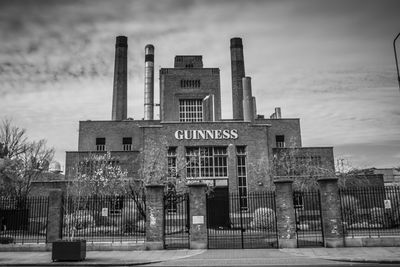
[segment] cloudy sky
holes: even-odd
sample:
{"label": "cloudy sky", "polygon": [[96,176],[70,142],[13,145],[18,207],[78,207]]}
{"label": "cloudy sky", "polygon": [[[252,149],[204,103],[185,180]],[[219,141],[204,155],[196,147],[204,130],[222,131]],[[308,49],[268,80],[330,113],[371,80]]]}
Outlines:
{"label": "cloudy sky", "polygon": [[[336,158],[342,158],[355,167],[387,167],[400,166],[400,93],[398,88],[392,42],[400,28],[400,1],[311,0],[243,1],[200,1],[180,0],[106,1],[0,0],[0,119],[11,118],[16,125],[26,128],[31,139],[47,138],[49,145],[56,147],[56,160],[65,163],[65,151],[77,151],[79,120],[107,120],[111,118],[111,107],[115,36],[126,35],[129,43],[128,116],[140,120],[143,116],[143,92],[144,46],[149,43],[155,46],[156,81],[159,67],[172,67],[174,56],[178,54],[203,54],[204,67],[220,67],[224,119],[232,118],[229,39],[236,36],[243,37],[246,74],[252,77],[253,94],[257,97],[258,113],[269,116],[275,107],[281,107],[283,118],[301,118],[303,146],[333,146]],[[159,86],[156,82],[156,96]]]}

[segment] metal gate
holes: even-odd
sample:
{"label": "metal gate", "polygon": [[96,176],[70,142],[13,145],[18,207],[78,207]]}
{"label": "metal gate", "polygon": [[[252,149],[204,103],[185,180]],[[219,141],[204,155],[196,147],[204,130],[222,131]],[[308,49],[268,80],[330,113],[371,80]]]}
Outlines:
{"label": "metal gate", "polygon": [[297,245],[300,249],[300,247],[315,247],[324,246],[323,226],[322,221],[321,212],[320,197],[320,193],[317,189],[316,191],[294,191],[294,203],[296,222]]}
{"label": "metal gate", "polygon": [[164,248],[169,249],[185,248],[189,248],[189,236],[190,220],[189,211],[189,199],[188,194],[177,194],[173,191],[169,191],[164,197]]}
{"label": "metal gate", "polygon": [[252,248],[274,248],[278,247],[278,241],[275,210],[275,194],[271,191],[263,192],[250,193],[244,196],[235,193],[231,194],[215,192],[207,196],[207,219],[208,249],[227,248],[245,249]]}

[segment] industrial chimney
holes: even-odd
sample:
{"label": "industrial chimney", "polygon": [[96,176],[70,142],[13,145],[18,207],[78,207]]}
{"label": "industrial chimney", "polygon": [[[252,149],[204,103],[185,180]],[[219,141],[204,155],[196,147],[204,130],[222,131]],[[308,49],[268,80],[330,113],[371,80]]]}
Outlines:
{"label": "industrial chimney", "polygon": [[242,38],[235,37],[230,40],[231,62],[232,87],[232,95],[233,115],[233,119],[238,120],[243,120],[243,95],[242,78],[245,77],[245,72],[243,50]]}
{"label": "industrial chimney", "polygon": [[254,112],[253,101],[251,83],[251,78],[249,77],[244,77],[242,78],[243,90],[243,103],[242,101],[243,109],[243,120],[249,122],[254,122]]}
{"label": "industrial chimney", "polygon": [[115,64],[114,73],[113,98],[112,107],[112,120],[123,120],[127,119],[127,48],[128,46],[127,41],[127,37],[123,36],[117,36],[116,39]]}
{"label": "industrial chimney", "polygon": [[154,118],[154,46],[150,44],[149,44],[145,46],[145,80],[144,103],[144,119],[147,120],[153,120]]}

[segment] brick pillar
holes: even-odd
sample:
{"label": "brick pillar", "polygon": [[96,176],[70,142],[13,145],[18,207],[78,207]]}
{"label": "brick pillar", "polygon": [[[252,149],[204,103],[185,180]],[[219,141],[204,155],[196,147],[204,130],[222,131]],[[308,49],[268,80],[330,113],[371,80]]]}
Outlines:
{"label": "brick pillar", "polygon": [[146,188],[146,249],[150,250],[163,249],[164,216],[164,185],[147,185]]}
{"label": "brick pillar", "polygon": [[189,205],[190,209],[189,213],[190,219],[190,249],[207,249],[207,228],[206,221],[207,223],[206,204],[206,184],[189,184]]}
{"label": "brick pillar", "polygon": [[59,189],[49,190],[48,216],[47,233],[47,242],[50,243],[61,239],[62,230],[63,210],[63,191]]}
{"label": "brick pillar", "polygon": [[296,224],[294,207],[293,200],[292,179],[280,179],[274,181],[275,186],[276,198],[276,210],[277,222],[278,238],[279,248],[297,248],[296,229]]}
{"label": "brick pillar", "polygon": [[344,246],[341,215],[340,203],[340,199],[338,186],[338,182],[336,177],[332,177],[328,178],[323,178],[317,179],[320,187],[321,199],[321,207],[324,236],[325,244],[326,247],[342,247]]}

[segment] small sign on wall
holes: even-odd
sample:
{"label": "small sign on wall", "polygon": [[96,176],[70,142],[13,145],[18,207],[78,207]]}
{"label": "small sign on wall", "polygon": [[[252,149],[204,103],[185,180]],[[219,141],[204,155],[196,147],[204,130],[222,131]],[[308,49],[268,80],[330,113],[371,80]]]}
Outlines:
{"label": "small sign on wall", "polygon": [[204,224],[204,216],[192,216],[193,225],[194,224]]}
{"label": "small sign on wall", "polygon": [[104,217],[108,217],[108,208],[102,208],[102,216]]}
{"label": "small sign on wall", "polygon": [[384,200],[384,203],[385,209],[391,209],[391,200]]}

